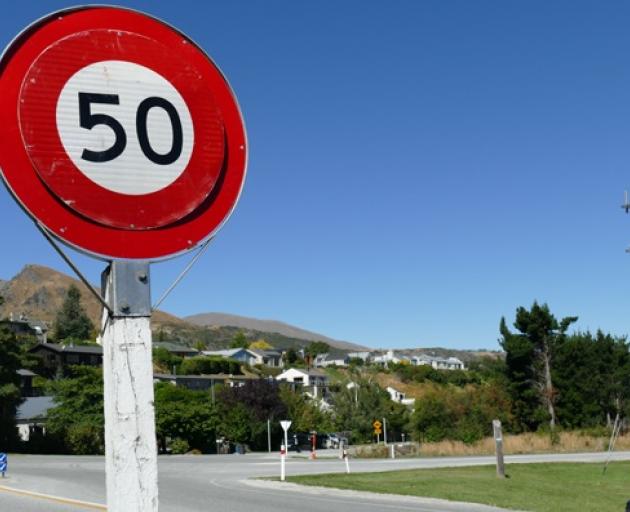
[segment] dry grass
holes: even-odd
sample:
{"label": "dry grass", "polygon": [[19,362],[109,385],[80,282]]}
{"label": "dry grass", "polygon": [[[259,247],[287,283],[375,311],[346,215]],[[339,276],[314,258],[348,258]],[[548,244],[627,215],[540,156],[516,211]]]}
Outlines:
{"label": "dry grass", "polygon": [[[530,433],[517,435],[504,435],[504,453],[509,454],[525,454],[555,452],[593,452],[607,450],[609,438],[592,436],[576,432],[561,432],[558,436],[558,443],[552,444],[549,434]],[[424,456],[452,456],[475,455],[489,455],[494,454],[495,446],[493,438],[486,438],[474,444],[467,444],[457,441],[445,441],[433,443],[422,443],[420,452]],[[615,446],[615,450],[625,450],[630,449],[630,435],[619,436]]]}
{"label": "dry grass", "polygon": [[[609,440],[605,437],[598,437],[578,432],[561,432],[558,436],[558,443],[552,444],[549,434],[529,433],[525,434],[504,436],[504,453],[509,454],[560,453],[594,452],[607,450]],[[495,450],[494,439],[490,437],[473,444],[447,440],[431,443],[408,443],[404,445],[396,444],[396,456],[460,456],[493,455]],[[382,445],[358,445],[350,447],[350,455],[360,458],[385,458],[390,456],[389,447],[387,448]],[[619,437],[615,446],[615,450],[630,450],[630,434]]]}

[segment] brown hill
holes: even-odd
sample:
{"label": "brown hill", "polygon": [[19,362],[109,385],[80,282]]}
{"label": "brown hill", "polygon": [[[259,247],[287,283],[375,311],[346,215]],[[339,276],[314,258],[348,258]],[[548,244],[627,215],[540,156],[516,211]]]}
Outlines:
{"label": "brown hill", "polygon": [[214,327],[229,326],[247,330],[270,333],[277,333],[289,338],[307,341],[322,341],[337,349],[351,351],[368,350],[365,346],[345,341],[335,340],[324,335],[303,329],[275,320],[265,320],[223,313],[203,313],[185,317],[185,320],[197,325],[207,327]]}
{"label": "brown hill", "polygon": [[[50,268],[37,265],[27,265],[14,277],[8,281],[0,281],[0,294],[4,299],[4,304],[0,306],[0,318],[7,317],[13,314],[15,318],[23,315],[30,319],[43,321],[52,326],[57,312],[64,301],[67,289],[73,284],[78,287],[81,293],[82,303],[94,325],[100,325],[101,307],[98,301],[82,282]],[[164,323],[171,324],[187,324],[177,317],[161,311],[155,311],[152,322],[156,328]]]}

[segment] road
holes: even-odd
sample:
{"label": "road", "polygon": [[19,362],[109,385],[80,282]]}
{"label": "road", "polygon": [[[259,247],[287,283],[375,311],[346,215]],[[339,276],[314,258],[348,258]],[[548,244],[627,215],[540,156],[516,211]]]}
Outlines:
{"label": "road", "polygon": [[[265,483],[253,485],[244,481],[258,477],[279,475],[278,454],[250,454],[246,455],[182,456],[159,457],[160,512],[226,511],[231,512],[276,512],[280,510],[294,512],[374,512],[411,510],[421,512],[468,512],[496,510],[488,507],[465,505],[409,498],[377,497],[363,493],[350,495],[346,492],[296,489],[279,489],[279,484],[271,486]],[[101,504],[105,503],[104,474],[104,459],[100,457],[10,455],[8,479],[0,480],[1,486]],[[385,460],[350,460],[352,471],[383,471],[401,469],[493,464],[493,457],[454,457],[450,458],[424,458]],[[15,512],[76,512],[89,507],[58,503],[43,499],[16,495],[0,490],[0,509]],[[311,460],[292,458],[287,461],[287,474],[342,473],[345,469],[344,463],[337,459]],[[517,456],[506,457],[506,463],[549,462],[569,461],[580,462],[599,462],[604,460],[605,453],[557,454]],[[613,453],[613,460],[630,460],[630,452]]]}

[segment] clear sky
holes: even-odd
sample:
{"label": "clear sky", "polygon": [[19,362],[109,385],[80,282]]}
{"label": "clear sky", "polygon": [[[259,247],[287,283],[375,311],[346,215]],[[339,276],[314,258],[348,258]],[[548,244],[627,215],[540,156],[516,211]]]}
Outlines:
{"label": "clear sky", "polygon": [[[240,204],[200,262],[162,307],[177,315],[214,311],[281,320],[334,337],[377,347],[497,348],[499,317],[513,318],[516,306],[546,301],[557,316],[579,315],[578,329],[601,329],[620,335],[630,332],[630,256],[623,251],[630,243],[630,219],[619,207],[630,181],[630,3],[581,1],[314,1],[276,0],[207,2],[179,0],[158,2],[120,2],[160,17],[186,32],[210,54],[232,83],[245,117],[250,145],[248,176]],[[29,262],[68,270],[3,188],[0,192],[0,215],[4,241],[0,256],[0,278],[9,279]],[[31,20],[67,4],[61,1],[16,2],[0,16],[0,41],[4,45]],[[154,295],[159,295],[187,262],[186,257],[153,266]],[[76,256],[88,276],[96,283],[104,263]]]}

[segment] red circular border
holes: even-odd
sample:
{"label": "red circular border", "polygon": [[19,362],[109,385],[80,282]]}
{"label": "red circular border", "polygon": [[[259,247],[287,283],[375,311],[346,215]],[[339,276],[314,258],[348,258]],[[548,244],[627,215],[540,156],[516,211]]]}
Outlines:
{"label": "red circular border", "polygon": [[[160,21],[138,12],[121,8],[101,7],[88,7],[54,13],[25,30],[8,48],[0,61],[0,115],[4,121],[0,124],[0,166],[4,180],[13,195],[30,215],[63,241],[94,256],[106,259],[159,259],[175,255],[193,248],[216,233],[235,207],[244,181],[246,164],[246,135],[239,107],[228,83],[215,65],[197,46],[181,33]],[[19,95],[22,82],[33,62],[46,48],[67,36],[81,31],[98,29],[127,31],[147,36],[169,47],[181,45],[184,58],[197,62],[203,59],[216,71],[212,90],[224,126],[225,152],[222,172],[212,193],[200,206],[184,218],[163,228],[141,231],[117,229],[99,224],[79,215],[60,201],[44,184],[33,167],[22,141],[18,124]]]}
{"label": "red circular border", "polygon": [[[157,41],[135,33],[115,31],[90,30],[71,35],[48,47],[33,63],[24,79],[20,93],[19,122],[25,147],[37,172],[49,188],[69,207],[93,221],[115,228],[139,230],[163,227],[181,219],[196,209],[209,195],[219,178],[225,153],[223,127],[210,85],[217,74],[216,69],[204,58],[202,62],[189,62],[183,70],[178,49],[189,44],[185,42],[176,47],[167,47]],[[195,144],[187,167],[171,185],[152,193],[140,195],[128,195],[109,190],[97,184],[80,171],[66,153],[58,133],[56,113],[58,98],[67,81],[81,69],[94,63],[108,60],[123,60],[147,67],[169,81],[185,100],[191,114],[195,132]]]}

